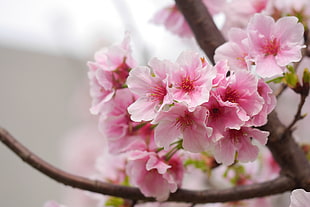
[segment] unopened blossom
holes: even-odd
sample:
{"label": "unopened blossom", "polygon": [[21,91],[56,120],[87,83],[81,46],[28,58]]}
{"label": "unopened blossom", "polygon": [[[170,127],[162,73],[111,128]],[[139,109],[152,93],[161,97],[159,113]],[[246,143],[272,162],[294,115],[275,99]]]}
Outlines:
{"label": "unopened blossom", "polygon": [[157,117],[154,121],[155,124],[158,124],[155,129],[155,141],[158,146],[162,146],[168,149],[170,144],[178,139],[183,139],[183,145],[184,149],[193,152],[200,152],[205,151],[208,146],[209,142],[209,138],[212,132],[211,128],[206,126],[207,113],[207,109],[203,107],[198,107],[192,112],[188,111],[188,109],[185,105],[181,104],[176,104],[171,107],[169,111],[162,111]]}
{"label": "unopened blossom", "polygon": [[214,156],[217,162],[222,163],[225,165],[229,165],[234,164],[235,158],[241,162],[246,162],[253,161],[257,158],[259,149],[252,143],[252,139],[257,140],[262,145],[266,144],[269,133],[261,130],[249,127],[242,127],[238,130],[234,129],[226,129],[223,138],[218,141],[214,143]]}
{"label": "unopened blossom", "polygon": [[256,72],[259,76],[264,77],[270,77],[284,73],[285,66],[293,62],[298,62],[302,57],[301,53],[301,49],[303,46],[303,38],[304,28],[302,24],[298,22],[298,18],[291,16],[281,18],[275,22],[272,17],[261,14],[256,14],[250,21],[247,28],[248,38],[251,56],[254,60],[256,65]]}
{"label": "unopened blossom", "polygon": [[289,207],[305,207],[309,206],[310,200],[310,193],[305,191],[304,189],[297,189],[293,190],[290,199],[291,197],[291,202]]}
{"label": "unopened blossom", "polygon": [[92,106],[90,110],[93,114],[100,114],[105,103],[111,99],[114,94],[116,89],[122,88],[126,81],[130,68],[134,67],[136,63],[135,62],[131,55],[130,38],[127,33],[123,41],[120,45],[116,45],[109,48],[105,48],[95,53],[95,62],[88,62],[89,71],[88,75],[90,82],[90,94],[92,98]]}
{"label": "unopened blossom", "polygon": [[129,106],[128,111],[131,115],[131,119],[134,121],[149,121],[155,118],[156,114],[167,104],[171,104],[172,100],[167,91],[168,85],[168,77],[172,70],[178,70],[179,66],[176,64],[166,60],[161,60],[154,58],[149,61],[148,67],[144,66],[137,67],[132,69],[129,74],[127,81],[128,88],[134,93],[138,95],[139,97],[134,103]]}
{"label": "unopened blossom", "polygon": [[134,152],[130,153],[126,172],[130,178],[131,183],[139,187],[139,188],[144,195],[148,197],[155,197],[159,201],[163,201],[167,199],[171,193],[175,192],[181,185],[182,180],[184,171],[182,163],[179,157],[175,155],[168,161],[165,160],[164,157],[159,157],[155,152],[139,151]]}
{"label": "unopened blossom", "polygon": [[184,52],[178,57],[177,62],[180,67],[176,70],[172,71],[172,73],[169,77],[169,92],[174,100],[178,102],[182,102],[186,104],[191,112],[196,107],[209,100],[210,92],[212,88],[212,82],[216,75],[216,71],[211,65],[207,64],[203,64],[200,57],[198,53],[190,51],[186,51],[188,52]]}

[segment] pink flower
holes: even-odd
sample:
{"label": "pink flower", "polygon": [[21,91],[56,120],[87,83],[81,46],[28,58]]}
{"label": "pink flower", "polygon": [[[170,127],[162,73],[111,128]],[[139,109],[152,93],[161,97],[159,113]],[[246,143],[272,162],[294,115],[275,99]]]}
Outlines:
{"label": "pink flower", "polygon": [[249,49],[246,31],[243,30],[238,28],[232,28],[228,33],[228,39],[229,41],[220,46],[216,49],[214,58],[217,63],[221,60],[228,60],[228,65],[230,66],[231,70],[235,71],[243,69],[245,70],[249,70],[250,60],[249,53]]}
{"label": "pink flower", "polygon": [[102,134],[108,141],[109,151],[114,154],[123,152],[128,150],[145,149],[145,141],[143,136],[139,135],[135,129],[140,123],[133,122],[130,117],[127,111],[127,107],[132,104],[135,99],[134,95],[130,92],[128,88],[120,89],[117,90],[113,99],[106,103],[105,107],[106,113],[100,116],[99,125],[99,129]]}
{"label": "pink flower", "polygon": [[207,64],[203,64],[199,55],[200,54],[190,51],[186,51],[188,52],[184,52],[178,57],[177,62],[180,66],[179,70],[174,70],[169,78],[171,86],[169,86],[169,92],[174,100],[180,102],[184,102],[188,107],[191,112],[199,105],[209,100],[209,95],[212,88],[212,82],[216,75],[216,70]]}
{"label": "pink flower", "polygon": [[291,198],[291,202],[289,207],[304,207],[309,206],[310,200],[310,193],[305,191],[306,190],[301,189],[297,189],[293,191],[292,190]]}
{"label": "pink flower", "polygon": [[139,188],[144,195],[150,197],[155,197],[157,201],[162,201],[166,200],[169,196],[170,192],[175,192],[181,185],[183,174],[184,169],[180,158],[175,155],[168,161],[161,158],[154,152],[138,151],[130,153],[127,168],[127,174],[131,177],[130,181]]}
{"label": "pink flower", "polygon": [[148,121],[153,120],[159,111],[167,104],[173,103],[167,91],[168,83],[167,79],[172,70],[178,70],[178,65],[166,60],[162,61],[154,58],[149,61],[149,67],[139,67],[133,68],[130,72],[127,82],[128,87],[131,91],[139,96],[138,100],[129,106],[128,111],[131,115],[131,119],[134,121]]}
{"label": "pink flower", "polygon": [[131,55],[131,50],[129,44],[130,39],[127,33],[123,41],[120,45],[113,46],[109,48],[105,48],[95,54],[95,62],[88,62],[89,70],[88,75],[90,82],[90,92],[92,99],[92,106],[90,110],[94,115],[100,113],[105,103],[111,99],[114,94],[116,89],[122,88],[126,81],[129,71],[129,69],[135,66],[135,62]]}
{"label": "pink flower", "polygon": [[227,80],[227,83],[220,86],[215,90],[215,95],[220,97],[218,99],[221,103],[221,105],[224,105],[237,108],[237,114],[241,121],[249,121],[250,117],[255,115],[259,113],[262,109],[264,102],[263,98],[258,94],[257,89],[258,79],[252,74],[247,71],[240,70],[231,75]]}
{"label": "pink flower", "polygon": [[209,112],[209,115],[207,121],[207,126],[212,128],[213,129],[212,136],[211,136],[214,141],[218,140],[223,137],[223,133],[226,129],[227,128],[236,129],[240,129],[240,128],[245,122],[241,120],[237,114],[238,108],[236,107],[223,104],[219,101],[217,97],[212,95],[207,103],[203,104],[203,106],[207,108]]}
{"label": "pink flower", "polygon": [[105,109],[106,113],[100,116],[99,127],[100,132],[111,140],[113,140],[118,139],[127,135],[128,131],[130,128],[131,121],[129,115],[127,111],[127,107],[135,100],[134,95],[126,88],[122,89],[120,89],[116,91],[114,98],[110,101],[106,103]]}
{"label": "pink flower", "polygon": [[252,117],[251,118],[249,122],[250,125],[257,126],[261,126],[267,123],[267,117],[270,112],[275,108],[276,104],[276,98],[273,93],[272,89],[270,88],[268,84],[265,83],[263,79],[259,79],[258,84],[258,86],[257,90],[260,96],[264,99],[264,103],[262,108],[260,112]]}
{"label": "pink flower", "polygon": [[303,38],[304,28],[302,24],[298,23],[298,19],[293,16],[280,18],[276,23],[271,17],[260,14],[256,14],[250,21],[247,28],[248,35],[249,39],[249,43],[251,54],[256,64],[256,73],[262,77],[269,77],[277,75],[282,74],[285,66],[293,62],[298,62],[301,58],[301,50],[303,42]]}
{"label": "pink flower", "polygon": [[242,162],[246,162],[253,161],[257,158],[258,152],[258,147],[252,144],[252,139],[256,140],[261,144],[266,144],[269,132],[261,131],[257,129],[248,127],[241,127],[240,130],[232,129],[227,129],[224,133],[223,138],[218,141],[214,143],[214,156],[217,162],[222,163],[225,165],[230,165],[234,163],[236,156],[236,159]]}
{"label": "pink flower", "polygon": [[226,83],[227,75],[229,71],[230,67],[228,65],[228,61],[226,60],[221,60],[219,61],[218,61],[214,67],[214,68],[216,71],[216,76],[213,80],[212,83],[213,87],[216,87],[222,84],[224,84]]}
{"label": "pink flower", "polygon": [[154,121],[154,123],[158,123],[155,129],[155,141],[158,146],[162,146],[168,149],[169,145],[174,141],[179,138],[183,138],[183,145],[184,149],[193,152],[200,152],[205,151],[208,145],[209,141],[208,137],[212,134],[212,129],[206,126],[207,112],[206,108],[202,107],[197,107],[195,111],[190,112],[185,105],[179,104],[173,105],[168,112],[162,111]]}

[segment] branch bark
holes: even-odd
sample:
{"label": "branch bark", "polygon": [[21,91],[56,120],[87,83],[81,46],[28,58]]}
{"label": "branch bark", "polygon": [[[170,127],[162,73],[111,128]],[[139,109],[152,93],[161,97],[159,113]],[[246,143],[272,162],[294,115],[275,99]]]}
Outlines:
{"label": "branch bark", "polygon": [[[4,129],[0,128],[0,140],[18,156],[25,162],[49,177],[59,182],[69,186],[93,192],[133,200],[155,201],[153,200],[155,199],[146,197],[140,192],[138,188],[116,185],[96,180],[93,180],[66,172],[55,167],[34,154],[19,142]],[[234,201],[238,200],[271,195],[281,193],[296,188],[296,184],[293,179],[287,176],[281,176],[274,180],[256,184],[241,186],[220,190],[209,190],[197,191],[180,189],[175,193],[171,194],[168,200],[169,201],[195,203],[219,202]]]}

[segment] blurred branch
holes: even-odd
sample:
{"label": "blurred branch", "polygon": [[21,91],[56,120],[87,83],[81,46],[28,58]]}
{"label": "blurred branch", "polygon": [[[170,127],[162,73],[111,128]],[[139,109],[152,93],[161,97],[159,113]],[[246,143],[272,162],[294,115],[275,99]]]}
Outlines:
{"label": "blurred branch", "polygon": [[[114,196],[137,201],[137,200],[154,201],[154,199],[145,197],[139,190],[138,188],[116,185],[96,180],[92,180],[87,178],[71,174],[55,167],[34,154],[14,138],[4,129],[0,128],[0,140],[18,156],[25,162],[27,163],[49,177],[59,182],[72,187],[106,195]],[[256,184],[241,186],[220,190],[211,190],[197,191],[180,189],[175,193],[171,194],[168,201],[196,203],[219,202],[233,201],[276,194],[291,190],[296,187],[296,182],[287,176],[281,176],[274,180]]]}

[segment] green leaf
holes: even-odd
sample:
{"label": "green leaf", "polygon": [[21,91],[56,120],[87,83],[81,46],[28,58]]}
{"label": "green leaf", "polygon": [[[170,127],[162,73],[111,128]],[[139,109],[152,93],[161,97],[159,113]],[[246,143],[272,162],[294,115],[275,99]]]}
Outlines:
{"label": "green leaf", "polygon": [[111,197],[106,201],[105,206],[112,207],[119,207],[123,205],[124,203],[124,199],[115,197]]}
{"label": "green leaf", "polygon": [[297,74],[293,73],[285,73],[284,77],[285,79],[285,81],[289,87],[293,89],[296,88],[297,84],[299,81],[298,82],[298,78]]}

